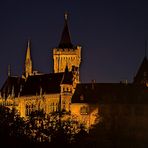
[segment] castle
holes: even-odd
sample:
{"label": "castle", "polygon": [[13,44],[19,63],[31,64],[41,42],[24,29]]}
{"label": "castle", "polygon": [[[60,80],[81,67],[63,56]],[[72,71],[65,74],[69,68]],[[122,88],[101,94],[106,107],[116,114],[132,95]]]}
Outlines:
{"label": "castle", "polygon": [[146,127],[148,122],[148,78],[148,61],[146,55],[132,83],[123,82],[115,83],[96,83],[94,80],[90,83],[80,83],[81,46],[74,46],[71,41],[68,24],[67,14],[65,14],[64,21],[64,27],[58,47],[53,49],[54,73],[44,74],[39,73],[33,70],[31,55],[31,49],[30,42],[28,41],[26,53],[25,66],[24,73],[20,76],[11,76],[10,72],[8,73],[8,77],[1,89],[0,104],[6,106],[10,108],[16,108],[21,117],[27,118],[31,113],[32,111],[41,110],[45,113],[48,114],[55,112],[62,111],[68,113],[72,115],[76,115],[77,119],[88,127],[95,123],[96,117],[104,120],[106,128],[120,128],[122,131],[122,127],[128,126],[127,130],[132,127],[132,131],[130,131],[130,135],[134,133],[136,129],[144,131],[148,130]]}
{"label": "castle", "polygon": [[21,117],[27,118],[32,112],[37,110],[42,111],[46,114],[49,114],[55,112],[61,111],[66,113],[73,114],[73,110],[75,110],[75,107],[72,107],[72,103],[71,100],[76,88],[77,84],[80,83],[80,75],[81,51],[81,46],[75,46],[72,44],[68,24],[68,17],[66,13],[64,16],[64,26],[63,31],[61,35],[61,39],[58,47],[54,48],[53,51],[54,72],[47,74],[42,74],[38,72],[33,70],[33,64],[31,54],[31,48],[30,41],[28,41],[27,45],[25,61],[25,68],[22,76],[12,76],[10,70],[8,73],[8,77],[1,89],[1,93],[0,104],[6,106],[10,108],[16,108]]}

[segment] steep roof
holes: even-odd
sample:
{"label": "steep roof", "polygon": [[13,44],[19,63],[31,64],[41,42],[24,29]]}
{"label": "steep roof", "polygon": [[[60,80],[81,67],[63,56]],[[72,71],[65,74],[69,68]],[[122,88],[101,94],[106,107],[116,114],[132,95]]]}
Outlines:
{"label": "steep roof", "polygon": [[39,95],[42,88],[42,93],[48,94],[53,93],[59,93],[60,91],[60,85],[63,75],[63,73],[57,73],[55,74],[51,74],[37,75],[29,76],[27,80],[24,85],[23,91],[22,91],[21,95]]}
{"label": "steep roof", "polygon": [[148,62],[147,57],[144,57],[144,58],[137,73],[134,79],[134,83],[139,84],[145,84],[148,80]]}
{"label": "steep roof", "polygon": [[148,103],[148,88],[143,86],[132,84],[113,83],[88,83],[84,84],[77,84],[77,86],[74,94],[72,98],[72,103],[90,103],[94,104],[95,103],[106,104],[119,103],[124,104],[144,103]]}
{"label": "steep roof", "polygon": [[68,22],[67,18],[67,14],[65,14],[65,21],[63,31],[62,33],[60,42],[58,47],[61,48],[73,48],[72,42],[71,41],[69,29],[68,24],[67,20]]}
{"label": "steep roof", "polygon": [[49,94],[60,93],[60,85],[63,84],[72,84],[72,80],[73,76],[72,77],[72,72],[66,72],[68,73],[63,72],[61,73],[54,73],[38,75],[34,75],[28,76],[28,78],[26,80],[19,77],[8,77],[1,90],[2,95],[6,94],[5,95],[6,99],[8,95],[11,94],[12,94],[12,89],[14,89],[15,96],[17,97],[18,95],[22,96],[39,95],[40,93],[45,94]]}
{"label": "steep roof", "polygon": [[14,76],[9,76],[5,82],[1,89],[1,95],[6,98],[13,93],[14,93],[14,96],[18,96],[18,94],[21,90],[25,82],[25,80],[20,77]]}

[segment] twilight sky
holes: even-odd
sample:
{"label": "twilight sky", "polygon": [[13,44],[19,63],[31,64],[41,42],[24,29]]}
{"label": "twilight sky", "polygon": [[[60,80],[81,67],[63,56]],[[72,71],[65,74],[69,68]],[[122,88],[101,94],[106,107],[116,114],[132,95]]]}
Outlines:
{"label": "twilight sky", "polygon": [[69,11],[69,27],[73,44],[82,46],[81,78],[82,82],[90,82],[94,79],[98,82],[118,82],[126,79],[131,83],[136,72],[144,57],[145,40],[148,40],[148,0],[79,0],[0,0],[0,51],[1,51],[0,58],[0,85],[1,87],[7,77],[7,73],[8,65],[11,64],[12,75],[21,75],[23,71],[27,40],[31,38],[32,50],[31,48],[34,69],[46,73],[52,72],[52,48],[58,46],[64,23],[64,12]]}

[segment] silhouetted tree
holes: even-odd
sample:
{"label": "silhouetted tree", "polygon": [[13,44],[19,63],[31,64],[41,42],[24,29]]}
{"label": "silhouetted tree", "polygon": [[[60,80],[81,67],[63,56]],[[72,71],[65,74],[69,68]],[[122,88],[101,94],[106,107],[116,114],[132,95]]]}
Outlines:
{"label": "silhouetted tree", "polygon": [[25,123],[23,119],[18,116],[20,115],[18,115],[16,110],[13,108],[14,109],[10,109],[6,107],[1,106],[0,109],[0,136],[1,144],[7,146],[16,146],[14,147],[18,146],[23,145],[23,142],[24,144],[27,138],[24,134],[24,123]]}
{"label": "silhouetted tree", "polygon": [[84,130],[82,126],[80,127],[77,121],[71,115],[67,114],[63,116],[63,114],[60,114],[60,117],[58,113],[54,114],[46,115],[42,112],[38,112],[36,111],[30,115],[27,120],[20,117],[15,109],[11,109],[4,107],[0,106],[0,136],[1,144],[7,146],[21,147],[24,146],[32,146],[45,148],[48,147],[55,147],[64,146],[66,147],[74,145],[74,142],[78,144],[78,139],[81,141],[87,134],[85,130]]}

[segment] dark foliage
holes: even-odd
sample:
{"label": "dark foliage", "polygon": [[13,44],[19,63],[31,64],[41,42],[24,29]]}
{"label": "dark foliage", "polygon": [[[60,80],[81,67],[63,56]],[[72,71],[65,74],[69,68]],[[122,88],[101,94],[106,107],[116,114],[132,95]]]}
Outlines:
{"label": "dark foliage", "polygon": [[[25,120],[18,115],[15,109],[10,109],[6,107],[1,106],[0,109],[0,142],[3,147],[15,147],[13,148],[22,147],[40,147],[44,148],[49,147],[53,147],[55,148],[60,146],[65,147],[73,146],[76,144],[74,143],[79,143],[79,138],[82,140],[85,133],[81,127],[81,131],[78,126],[78,123],[70,119],[70,120],[63,121],[59,118],[63,115],[59,114],[51,115],[49,117],[45,117],[45,116],[42,111],[38,112],[36,111],[32,113],[28,119],[29,120]],[[76,135],[76,131],[77,131],[80,130],[77,134],[77,137]]]}

